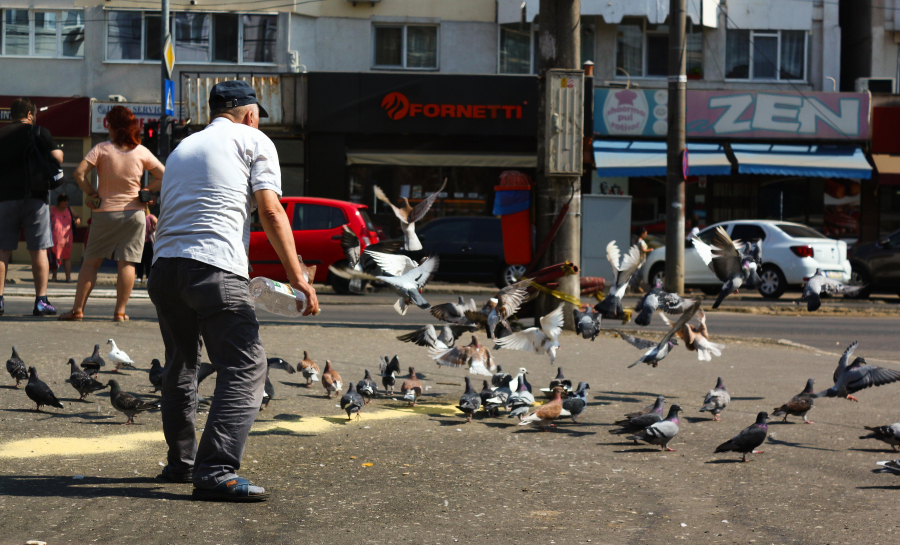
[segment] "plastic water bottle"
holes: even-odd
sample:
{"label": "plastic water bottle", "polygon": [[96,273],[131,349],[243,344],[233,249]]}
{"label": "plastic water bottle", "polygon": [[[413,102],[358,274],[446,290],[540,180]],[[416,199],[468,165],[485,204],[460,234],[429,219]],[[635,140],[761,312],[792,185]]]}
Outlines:
{"label": "plastic water bottle", "polygon": [[[249,294],[252,301],[255,306],[274,314],[289,317],[298,317],[305,311],[307,304],[305,295],[286,284],[263,277],[257,277],[249,282]],[[298,300],[301,304],[299,311],[297,304]]]}

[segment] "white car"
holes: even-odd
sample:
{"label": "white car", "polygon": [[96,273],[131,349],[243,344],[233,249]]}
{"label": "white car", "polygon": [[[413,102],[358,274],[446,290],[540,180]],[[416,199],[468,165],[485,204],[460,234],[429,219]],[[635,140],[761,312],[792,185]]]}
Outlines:
{"label": "white car", "polygon": [[[761,281],[759,292],[763,297],[778,298],[790,287],[801,287],[820,268],[828,277],[847,283],[851,277],[851,265],[847,258],[847,244],[843,241],[831,239],[805,225],[781,221],[765,220],[734,220],[711,225],[699,233],[698,238],[710,244],[714,228],[722,226],[733,240],[752,241],[763,239],[762,251],[763,267],[759,274]],[[686,242],[684,280],[685,286],[698,287],[705,293],[717,294],[723,284],[702,261],[692,243]],[[651,285],[657,280],[665,277],[665,247],[660,247],[649,255],[641,272],[643,279]]]}

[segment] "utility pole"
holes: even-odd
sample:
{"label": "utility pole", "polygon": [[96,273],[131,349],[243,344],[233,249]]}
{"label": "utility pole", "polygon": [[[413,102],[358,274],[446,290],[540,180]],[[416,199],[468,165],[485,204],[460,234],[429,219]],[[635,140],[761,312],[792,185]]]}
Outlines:
{"label": "utility pole", "polygon": [[[537,170],[536,227],[538,244],[547,237],[561,208],[568,202],[569,208],[568,213],[553,241],[540,263],[541,267],[568,261],[580,266],[581,248],[581,191],[580,177],[570,176],[545,176],[545,145],[547,133],[551,128],[546,124],[547,71],[552,68],[581,69],[580,54],[580,22],[581,0],[541,0],[539,16],[539,43],[538,50],[539,100],[537,124]],[[580,297],[580,276],[576,275],[559,278],[559,291]],[[536,302],[536,319],[555,309],[560,301],[543,294]],[[566,330],[574,330],[574,317],[568,308],[564,314]]]}
{"label": "utility pole", "polygon": [[667,156],[667,188],[665,289],[666,291],[680,294],[684,294],[685,196],[685,175],[686,151],[685,122],[686,100],[686,0],[670,0],[669,31],[668,119]]}
{"label": "utility pole", "polygon": [[160,88],[161,92],[160,97],[160,102],[161,110],[160,115],[158,148],[158,156],[163,163],[169,152],[169,144],[168,123],[166,111],[166,81],[169,77],[165,56],[165,48],[170,37],[169,8],[169,0],[162,0],[161,10],[160,39],[161,75]]}

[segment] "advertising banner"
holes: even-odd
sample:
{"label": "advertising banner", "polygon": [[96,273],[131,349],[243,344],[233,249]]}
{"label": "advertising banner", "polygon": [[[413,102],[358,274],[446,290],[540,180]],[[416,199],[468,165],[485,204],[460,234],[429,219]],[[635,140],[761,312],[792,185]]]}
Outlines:
{"label": "advertising banner", "polygon": [[[122,106],[126,107],[132,111],[140,124],[142,131],[144,124],[148,121],[158,121],[161,114],[160,103],[142,103],[120,102],[116,103],[102,102],[94,102],[91,108],[91,133],[109,133],[105,118],[105,116],[113,106]],[[181,107],[175,103],[174,109],[180,113]],[[181,123],[184,121],[179,114],[177,121]]]}

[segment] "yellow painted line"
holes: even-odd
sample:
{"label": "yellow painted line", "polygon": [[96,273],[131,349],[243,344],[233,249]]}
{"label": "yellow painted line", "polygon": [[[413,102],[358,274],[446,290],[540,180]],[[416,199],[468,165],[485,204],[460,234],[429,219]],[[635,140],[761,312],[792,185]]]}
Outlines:
{"label": "yellow painted line", "polygon": [[[31,458],[49,456],[63,456],[119,453],[136,450],[146,443],[164,442],[164,435],[160,430],[150,432],[137,432],[118,435],[106,435],[98,437],[46,437],[8,442],[0,445],[0,458]],[[385,409],[369,413],[364,410],[360,420],[349,421],[344,417],[318,417],[293,421],[277,421],[258,423],[251,431],[251,435],[278,429],[298,433],[326,433],[339,430],[345,425],[362,426],[370,422],[408,417],[420,414],[462,414],[457,408],[447,405],[421,405],[414,407],[401,407]]]}

